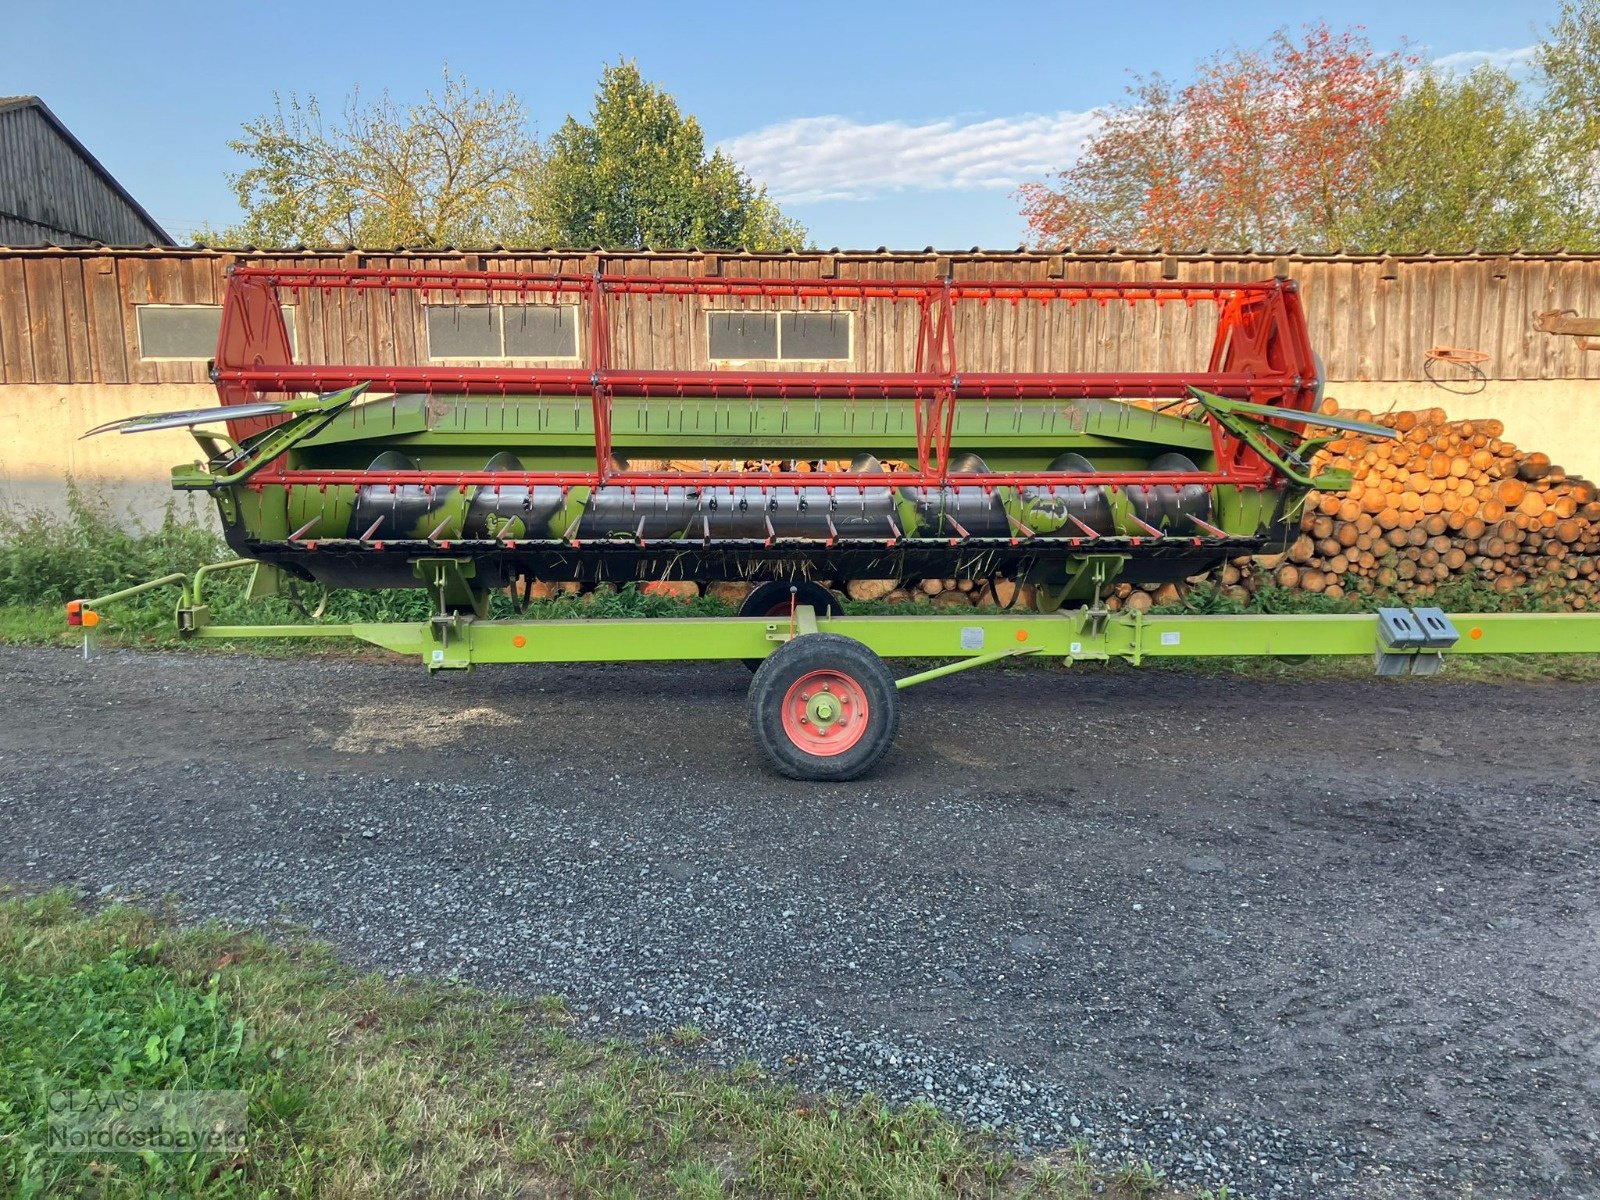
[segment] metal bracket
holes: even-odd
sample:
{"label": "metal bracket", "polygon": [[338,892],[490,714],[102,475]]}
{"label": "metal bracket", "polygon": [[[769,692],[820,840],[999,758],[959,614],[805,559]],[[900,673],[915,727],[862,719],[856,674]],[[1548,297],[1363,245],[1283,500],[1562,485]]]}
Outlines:
{"label": "metal bracket", "polygon": [[[311,398],[283,402],[277,407],[288,419],[209,460],[205,467],[191,465],[174,467],[171,474],[173,487],[178,490],[212,490],[242,483],[295,446],[323,431],[371,385],[360,384],[339,391]],[[214,435],[201,433],[196,438],[208,452],[216,450]],[[160,428],[159,422],[147,428]],[[214,414],[209,419],[224,419]]]}
{"label": "metal bracket", "polygon": [[253,602],[258,600],[277,597],[286,594],[288,577],[285,571],[280,567],[265,563],[257,562],[251,574],[246,599]]}
{"label": "metal bracket", "polygon": [[1443,667],[1443,651],[1452,648],[1459,639],[1459,632],[1443,611],[1436,607],[1405,608],[1385,607],[1378,610],[1379,647],[1375,651],[1374,668],[1379,676],[1418,675],[1436,675]]}
{"label": "metal bracket", "polygon": [[767,624],[766,641],[785,643],[797,637],[818,632],[817,615],[813,606],[796,604],[791,619],[787,622],[774,621]]}
{"label": "metal bracket", "polygon": [[1085,566],[1079,569],[1089,571],[1094,584],[1092,604],[1085,610],[1086,619],[1085,632],[1087,637],[1097,640],[1103,637],[1110,614],[1103,601],[1102,591],[1110,576],[1109,572],[1112,564],[1120,568],[1123,556],[1094,556],[1085,560]]}
{"label": "metal bracket", "polygon": [[443,669],[470,669],[473,664],[470,641],[470,626],[475,619],[488,617],[489,593],[472,585],[476,570],[475,561],[449,558],[423,558],[412,561],[414,574],[425,582],[437,599],[439,611],[427,625],[431,642],[427,649],[426,665],[430,673]]}
{"label": "metal bracket", "polygon": [[438,601],[440,616],[452,615],[452,611],[469,610],[478,617],[487,618],[489,599],[487,591],[474,586],[472,582],[476,572],[475,560],[452,558],[419,558],[412,561],[414,574],[432,591]]}
{"label": "metal bracket", "polygon": [[1188,390],[1190,397],[1220,426],[1244,442],[1261,457],[1293,481],[1309,489],[1321,491],[1344,491],[1351,485],[1352,477],[1349,470],[1330,468],[1315,476],[1309,474],[1308,462],[1317,450],[1331,439],[1324,437],[1307,437],[1300,431],[1298,444],[1292,447],[1281,444],[1276,438],[1290,436],[1281,424],[1314,425],[1361,433],[1369,437],[1398,438],[1398,432],[1387,427],[1333,415],[1309,413],[1225,398],[1192,386]]}

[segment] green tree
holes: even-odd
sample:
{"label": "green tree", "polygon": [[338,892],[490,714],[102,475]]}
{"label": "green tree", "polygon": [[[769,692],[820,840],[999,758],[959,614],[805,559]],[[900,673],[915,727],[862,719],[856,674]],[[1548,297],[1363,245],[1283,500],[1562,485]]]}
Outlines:
{"label": "green tree", "polygon": [[1370,175],[1361,201],[1336,232],[1335,241],[1350,249],[1453,252],[1577,246],[1591,240],[1562,193],[1558,148],[1541,131],[1534,109],[1527,104],[1516,80],[1504,71],[1486,64],[1463,76],[1429,70],[1415,78],[1389,112],[1373,154]]}
{"label": "green tree", "polygon": [[528,201],[538,169],[539,148],[519,99],[478,91],[446,70],[440,92],[427,91],[419,103],[401,108],[386,94],[366,105],[356,91],[345,101],[342,123],[327,125],[315,96],[275,98],[274,111],[244,125],[245,136],[228,144],[253,164],[229,180],[245,213],[245,221],[222,236],[264,246],[356,244],[366,246],[526,243],[536,232],[528,214]]}
{"label": "green tree", "polygon": [[1539,109],[1539,125],[1546,132],[1554,152],[1552,162],[1557,181],[1574,211],[1580,211],[1591,225],[1600,217],[1600,0],[1565,0],[1558,19],[1535,50],[1535,63],[1543,94]]}
{"label": "green tree", "polygon": [[684,116],[670,93],[643,80],[635,63],[625,62],[605,67],[589,123],[570,116],[548,142],[533,205],[547,238],[562,245],[734,248],[770,250],[802,247],[806,230],[790,218],[721,150],[706,155],[703,131],[694,116]]}

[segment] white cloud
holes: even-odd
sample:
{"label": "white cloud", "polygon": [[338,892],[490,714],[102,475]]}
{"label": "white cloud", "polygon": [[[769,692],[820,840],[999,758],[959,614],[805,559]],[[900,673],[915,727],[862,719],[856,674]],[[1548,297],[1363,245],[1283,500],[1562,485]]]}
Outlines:
{"label": "white cloud", "polygon": [[1519,48],[1495,50],[1476,50],[1456,52],[1431,60],[1430,66],[1448,72],[1469,72],[1475,67],[1486,64],[1505,70],[1515,71],[1531,64],[1537,48],[1531,45]]}
{"label": "white cloud", "polygon": [[1038,180],[1071,164],[1099,123],[1097,113],[1064,111],[1053,114],[1030,114],[975,121],[950,119],[920,124],[892,121],[867,124],[839,116],[802,117],[727,139],[721,145],[752,177],[766,184],[776,200],[791,203],[866,199],[902,190],[1009,190],[1028,180]]}

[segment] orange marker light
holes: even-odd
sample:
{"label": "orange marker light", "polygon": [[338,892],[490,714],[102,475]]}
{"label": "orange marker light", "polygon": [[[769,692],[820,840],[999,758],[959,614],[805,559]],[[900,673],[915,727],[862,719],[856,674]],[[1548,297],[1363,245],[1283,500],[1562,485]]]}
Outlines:
{"label": "orange marker light", "polygon": [[1015,633],[1015,639],[1019,642],[1026,642],[1030,636],[1026,629],[1018,629]]}
{"label": "orange marker light", "polygon": [[1469,632],[1469,638],[1473,640],[1480,640],[1483,635],[1482,629],[1478,627],[1473,627]]}
{"label": "orange marker light", "polygon": [[526,640],[525,636],[519,634],[513,636],[512,641],[513,646],[520,649],[526,646]]}
{"label": "orange marker light", "polygon": [[78,626],[82,624],[81,610],[83,605],[79,599],[67,602],[66,609],[67,622],[69,626]]}
{"label": "orange marker light", "polygon": [[96,612],[92,610],[84,610],[81,614],[81,624],[86,627],[92,627],[97,626],[100,622],[100,615]]}

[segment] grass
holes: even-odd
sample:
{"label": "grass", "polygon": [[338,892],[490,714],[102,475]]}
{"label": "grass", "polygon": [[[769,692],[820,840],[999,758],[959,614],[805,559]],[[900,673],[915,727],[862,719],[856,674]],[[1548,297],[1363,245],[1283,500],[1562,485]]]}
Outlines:
{"label": "grass", "polygon": [[[108,505],[69,486],[67,515],[0,512],[0,644],[69,646],[78,642],[82,634],[66,627],[62,609],[69,598],[105,594],[176,570],[190,572],[203,563],[229,557],[218,535],[174,500],[153,528],[131,528],[110,518]],[[168,588],[108,607],[94,638],[107,647],[186,648],[284,657],[382,655],[386,652],[354,643],[180,642],[173,624],[174,591]],[[619,589],[603,587],[587,598],[563,597],[531,604],[524,615],[542,619],[735,615],[733,607],[706,596],[687,600],[645,593],[632,583]],[[1330,597],[1291,591],[1263,582],[1247,607],[1230,600],[1220,587],[1197,586],[1179,603],[1155,609],[1153,613],[1356,613],[1404,599],[1385,595]],[[1600,655],[1530,655],[1453,658],[1444,678],[1499,682],[1600,681]],[[1243,657],[1239,658],[1158,660],[1138,669],[1262,679],[1294,677],[1355,678],[1372,674],[1366,659],[1318,658],[1293,662]],[[324,619],[335,622],[426,619],[432,613],[421,591],[336,591],[330,594]],[[246,602],[247,571],[215,576],[206,596],[216,622],[270,624],[303,621],[305,613],[285,599]],[[1465,578],[1440,588],[1428,601],[1451,612],[1551,611],[1554,598],[1531,585],[1506,596]],[[942,613],[928,604],[887,605],[847,601],[844,608],[852,615]],[[510,617],[517,612],[510,598],[497,592],[491,598],[491,616]],[[1077,674],[1131,669],[1121,664],[1079,664],[1072,668]],[[1062,669],[1055,661],[1031,660],[1011,669]]]}
{"label": "grass", "polygon": [[[1101,1171],[1080,1144],[1052,1156],[1019,1160],[988,1136],[958,1126],[926,1105],[892,1106],[876,1098],[804,1095],[748,1064],[726,1072],[694,1065],[681,1047],[699,1039],[681,1027],[657,1050],[575,1037],[566,1007],[555,998],[523,1003],[437,982],[393,981],[348,970],[318,943],[278,944],[216,926],[182,927],[151,912],[127,907],[89,908],[64,891],[29,897],[0,887],[0,1193],[19,1196],[355,1197],[464,1196],[1062,1197],[1176,1196],[1146,1162]],[[61,1088],[239,1089],[248,1094],[248,1146],[236,1154],[58,1154],[44,1151],[45,1091]]]}

